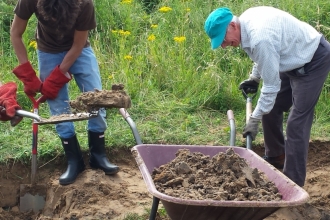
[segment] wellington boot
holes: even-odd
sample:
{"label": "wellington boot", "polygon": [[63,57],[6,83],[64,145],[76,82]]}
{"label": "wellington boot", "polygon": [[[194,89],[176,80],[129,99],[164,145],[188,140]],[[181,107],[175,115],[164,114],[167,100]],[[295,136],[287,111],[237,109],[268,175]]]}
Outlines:
{"label": "wellington boot", "polygon": [[88,134],[89,142],[90,156],[90,160],[89,162],[91,167],[95,169],[100,169],[104,171],[106,175],[110,175],[115,174],[119,171],[119,167],[109,162],[106,155],[105,144],[104,132],[100,133],[93,132],[89,131]]}
{"label": "wellington boot", "polygon": [[83,158],[78,141],[76,135],[74,135],[74,136],[68,139],[61,139],[62,143],[62,145],[64,149],[68,164],[67,170],[61,176],[58,182],[62,185],[67,185],[73,183],[76,179],[79,173],[80,174],[84,169],[85,171],[85,166]]}

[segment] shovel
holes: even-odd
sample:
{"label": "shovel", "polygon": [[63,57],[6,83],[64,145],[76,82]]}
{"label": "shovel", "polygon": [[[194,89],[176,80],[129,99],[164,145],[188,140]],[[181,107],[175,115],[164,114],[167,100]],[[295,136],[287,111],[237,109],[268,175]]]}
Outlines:
{"label": "shovel", "polygon": [[20,204],[19,208],[21,212],[24,212],[32,210],[36,213],[43,209],[45,204],[46,197],[47,191],[47,186],[44,184],[36,184],[37,162],[37,147],[38,129],[38,125],[50,124],[54,124],[62,122],[71,121],[75,121],[86,120],[98,116],[98,111],[94,111],[90,113],[83,113],[71,114],[67,116],[63,117],[59,117],[55,116],[45,119],[41,118],[38,114],[39,108],[39,104],[46,101],[46,97],[42,96],[36,100],[32,97],[29,97],[33,104],[33,113],[28,112],[23,110],[16,110],[16,116],[21,117],[28,117],[34,119],[32,127],[33,140],[32,143],[32,152],[31,175],[31,184],[20,184]]}
{"label": "shovel", "polygon": [[[253,94],[255,95],[250,95],[250,96],[243,90],[245,89],[242,89],[242,93],[246,100],[246,124],[247,124],[252,113],[252,101],[254,97],[255,97],[257,93]],[[251,135],[247,135],[246,138],[246,145],[247,149],[253,150],[252,149],[252,139]]]}
{"label": "shovel", "polygon": [[[43,209],[45,204],[47,190],[47,186],[44,184],[36,184],[37,162],[37,148],[38,128],[38,124],[33,122],[32,127],[32,151],[31,174],[31,184],[20,184],[20,203],[19,208],[21,212],[26,212],[32,210],[36,213]],[[38,115],[39,103],[45,102],[46,98],[42,96],[36,100],[33,97],[29,96],[30,99],[33,103],[34,115]],[[34,121],[38,121],[36,118]]]}

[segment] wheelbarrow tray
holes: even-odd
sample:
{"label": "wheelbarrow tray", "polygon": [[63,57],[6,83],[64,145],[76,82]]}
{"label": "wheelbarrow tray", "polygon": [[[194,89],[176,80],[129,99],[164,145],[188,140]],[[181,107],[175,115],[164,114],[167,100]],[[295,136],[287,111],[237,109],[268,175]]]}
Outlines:
{"label": "wheelbarrow tray", "polygon": [[[214,220],[218,219],[225,220],[248,220],[246,219],[256,220],[263,219],[276,211],[282,207],[291,207],[301,205],[308,201],[309,197],[308,193],[271,165],[253,151],[242,147],[222,146],[208,146],[186,145],[167,145],[145,144],[141,144],[133,147],[132,152],[138,165],[148,190],[152,195],[161,201],[169,217],[173,220]],[[192,200],[169,196],[158,191],[155,186],[151,176],[153,169],[172,161],[175,157],[176,152],[180,149],[188,149],[192,152],[200,152],[211,157],[221,152],[226,152],[228,148],[233,148],[236,153],[246,160],[251,168],[256,168],[265,173],[269,180],[274,182],[279,191],[282,195],[282,200],[278,201],[240,201],[200,200]]]}

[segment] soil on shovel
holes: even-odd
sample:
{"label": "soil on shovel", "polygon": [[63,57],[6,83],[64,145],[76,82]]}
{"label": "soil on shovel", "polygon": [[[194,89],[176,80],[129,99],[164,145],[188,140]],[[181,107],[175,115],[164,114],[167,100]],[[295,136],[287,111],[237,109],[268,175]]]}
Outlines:
{"label": "soil on shovel", "polygon": [[54,124],[59,122],[70,121],[75,121],[86,120],[93,117],[97,117],[97,112],[99,108],[126,108],[126,109],[131,107],[131,99],[124,90],[124,84],[113,84],[111,90],[99,90],[95,89],[95,91],[81,93],[75,100],[71,100],[69,103],[72,113],[67,114],[55,115],[48,118],[41,118],[41,121],[37,124]]}
{"label": "soil on shovel", "polygon": [[[44,161],[39,161],[38,168],[38,183],[43,184],[47,184],[48,188],[45,207],[43,211],[37,214],[31,213],[20,213],[18,208],[19,202],[19,188],[20,184],[29,184],[31,180],[30,175],[31,169],[29,164],[23,164],[16,160],[0,165],[0,219],[9,220],[100,220],[108,219],[119,220],[130,219],[134,220],[143,219],[149,219],[148,214],[143,217],[131,217],[132,213],[139,215],[145,214],[148,209],[150,210],[152,205],[152,196],[148,191],[137,164],[129,149],[125,150],[113,150],[111,146],[107,146],[107,154],[110,161],[118,165],[121,168],[118,174],[111,176],[105,175],[103,171],[91,169],[88,165],[89,156],[88,152],[83,152],[85,164],[87,165],[87,169],[79,175],[76,181],[72,184],[65,186],[61,186],[58,182],[59,177],[66,170],[66,159],[62,156],[55,156]],[[310,195],[310,199],[306,204],[296,207],[285,207],[280,209],[271,215],[265,218],[265,220],[325,220],[330,219],[330,142],[311,142],[309,148],[307,171],[307,176],[304,188]],[[253,150],[260,155],[264,156],[264,148],[259,146],[253,146]],[[165,216],[157,216],[156,220],[170,220]],[[158,210],[162,209],[161,202]],[[164,211],[159,211],[159,213],[164,213]]]}
{"label": "soil on shovel", "polygon": [[96,110],[101,107],[108,108],[130,108],[131,106],[131,100],[130,98],[123,89],[125,89],[124,88],[123,84],[116,84],[112,85],[112,90],[97,90],[97,89],[93,92],[85,92],[81,94],[74,100],[70,101],[70,107],[78,112],[82,111],[83,112],[91,112]]}
{"label": "soil on shovel", "polygon": [[225,153],[221,152],[212,157],[199,152],[191,153],[189,149],[181,149],[177,151],[175,159],[166,164],[154,169],[152,176],[157,190],[167,195],[184,199],[201,200],[211,199],[216,200],[254,201],[276,201],[281,200],[282,196],[273,182],[269,181],[265,174],[256,168],[250,168],[245,159],[236,154],[231,147]]}

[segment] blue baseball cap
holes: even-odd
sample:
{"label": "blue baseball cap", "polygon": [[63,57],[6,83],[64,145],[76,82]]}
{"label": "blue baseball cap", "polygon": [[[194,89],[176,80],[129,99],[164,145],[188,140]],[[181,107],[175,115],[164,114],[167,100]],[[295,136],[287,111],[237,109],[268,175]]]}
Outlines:
{"label": "blue baseball cap", "polygon": [[223,42],[226,34],[227,28],[233,17],[233,15],[229,8],[223,7],[224,8],[219,8],[210,13],[210,14],[206,20],[204,26],[205,31],[210,38],[211,40],[211,48],[214,49],[218,48]]}

